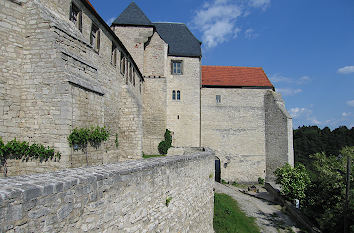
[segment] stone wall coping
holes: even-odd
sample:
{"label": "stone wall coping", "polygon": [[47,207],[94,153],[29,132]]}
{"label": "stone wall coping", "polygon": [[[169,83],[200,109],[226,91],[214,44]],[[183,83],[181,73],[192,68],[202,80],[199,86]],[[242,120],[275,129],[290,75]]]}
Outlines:
{"label": "stone wall coping", "polygon": [[67,169],[54,172],[19,176],[3,178],[0,178],[0,206],[7,200],[18,199],[25,201],[65,191],[76,185],[95,182],[108,178],[119,179],[120,176],[127,175],[157,167],[159,167],[186,161],[197,160],[209,157],[210,156],[214,156],[214,152],[209,149],[205,149],[205,151],[196,152],[189,155],[177,156],[169,156],[144,159],[96,166],[76,168]]}

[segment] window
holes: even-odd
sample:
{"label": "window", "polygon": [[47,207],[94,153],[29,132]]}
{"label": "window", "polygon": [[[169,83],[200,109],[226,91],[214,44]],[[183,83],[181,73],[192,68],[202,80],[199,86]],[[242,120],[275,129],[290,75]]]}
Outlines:
{"label": "window", "polygon": [[177,94],[177,100],[180,100],[180,91],[178,89]]}
{"label": "window", "polygon": [[98,52],[99,52],[100,46],[100,31],[98,27],[94,24],[92,24],[90,38],[90,43],[94,49],[95,50]]}
{"label": "window", "polygon": [[133,85],[135,88],[135,81],[136,83],[135,78],[136,78],[135,75],[135,70],[133,66],[132,70],[133,74],[132,73],[133,79]]}
{"label": "window", "polygon": [[117,49],[113,42],[112,43],[112,47],[111,60],[111,64],[115,66],[116,66],[117,60]]}
{"label": "window", "polygon": [[175,100],[176,98],[176,91],[174,89],[172,92],[172,100]]}
{"label": "window", "polygon": [[172,66],[171,69],[172,74],[177,75],[182,75],[182,63],[183,65],[182,61],[172,61],[171,66]]}
{"label": "window", "polygon": [[72,3],[71,5],[70,12],[70,21],[72,21],[78,29],[82,32],[82,12],[76,5]]}
{"label": "window", "polygon": [[125,63],[126,58],[124,56],[122,52],[121,51],[120,66],[120,71],[122,75],[123,73],[123,77],[125,75],[126,71],[126,61]]}
{"label": "window", "polygon": [[130,83],[133,83],[133,67],[131,63],[129,61],[129,77]]}
{"label": "window", "polygon": [[217,103],[221,103],[221,95],[216,95],[216,101]]}

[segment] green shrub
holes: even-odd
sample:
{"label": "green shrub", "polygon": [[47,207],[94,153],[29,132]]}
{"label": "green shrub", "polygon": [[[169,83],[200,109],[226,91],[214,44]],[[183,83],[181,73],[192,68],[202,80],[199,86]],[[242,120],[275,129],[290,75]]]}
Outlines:
{"label": "green shrub", "polygon": [[161,155],[166,154],[167,154],[169,148],[171,147],[172,143],[172,139],[171,130],[170,132],[167,128],[164,135],[165,140],[160,142],[158,146],[158,150]]}
{"label": "green shrub", "polygon": [[264,185],[265,180],[263,178],[259,177],[258,179],[258,183],[261,185]]}

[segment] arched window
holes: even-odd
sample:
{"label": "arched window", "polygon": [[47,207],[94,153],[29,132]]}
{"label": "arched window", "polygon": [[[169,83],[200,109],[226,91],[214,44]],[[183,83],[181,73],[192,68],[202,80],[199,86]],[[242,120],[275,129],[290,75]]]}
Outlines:
{"label": "arched window", "polygon": [[177,94],[177,100],[180,100],[180,91],[178,89]]}
{"label": "arched window", "polygon": [[175,100],[176,98],[176,91],[174,89],[172,92],[172,100]]}

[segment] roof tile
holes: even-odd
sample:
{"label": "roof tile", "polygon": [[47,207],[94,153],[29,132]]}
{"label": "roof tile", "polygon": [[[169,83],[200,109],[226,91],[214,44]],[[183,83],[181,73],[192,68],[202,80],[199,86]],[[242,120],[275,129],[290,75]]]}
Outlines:
{"label": "roof tile", "polygon": [[202,86],[220,86],[243,87],[269,87],[274,88],[272,84],[264,72],[262,68],[258,67],[248,67],[226,66],[202,66]]}

